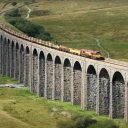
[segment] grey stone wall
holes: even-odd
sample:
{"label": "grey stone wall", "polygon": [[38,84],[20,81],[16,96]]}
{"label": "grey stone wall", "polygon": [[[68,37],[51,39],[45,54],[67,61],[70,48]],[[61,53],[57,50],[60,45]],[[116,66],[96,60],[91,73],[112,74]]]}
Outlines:
{"label": "grey stone wall", "polygon": [[39,86],[39,95],[42,97],[44,97],[45,81],[45,58],[40,58],[39,63],[39,75],[40,79]]}
{"label": "grey stone wall", "polygon": [[99,114],[109,115],[109,111],[110,99],[110,83],[109,79],[105,78],[100,78],[99,83]]}
{"label": "grey stone wall", "polygon": [[82,82],[81,84],[82,71],[78,70],[74,70],[73,81],[73,104],[80,105],[81,103],[81,86]]}
{"label": "grey stone wall", "polygon": [[6,53],[5,51],[6,56],[5,60],[6,64],[5,73],[7,76],[8,72],[8,42],[6,42]]}
{"label": "grey stone wall", "polygon": [[23,50],[20,50],[20,82],[23,83],[24,83],[24,54],[25,54]]}
{"label": "grey stone wall", "polygon": [[4,54],[3,61],[3,75],[6,75],[6,66],[7,62],[6,64],[7,53],[6,52],[7,48],[6,45],[7,47],[6,42],[4,39],[3,46],[3,56]]}
{"label": "grey stone wall", "polygon": [[6,75],[9,75],[8,71],[9,73],[9,67],[8,66],[10,62],[9,61],[9,43],[7,41],[6,52]]}
{"label": "grey stone wall", "polygon": [[61,98],[61,76],[62,64],[55,64],[55,100],[60,100]]}
{"label": "grey stone wall", "polygon": [[2,40],[0,38],[0,74],[2,74]]}
{"label": "grey stone wall", "polygon": [[112,93],[113,97],[112,96],[113,107],[112,105],[113,109],[113,118],[119,118],[124,117],[124,105],[125,101],[124,97],[125,93],[125,88],[124,84],[119,81],[114,81],[112,87],[112,91],[113,89]]}
{"label": "grey stone wall", "polygon": [[63,100],[67,102],[70,102],[71,100],[71,67],[64,67],[64,87],[62,88],[64,88],[63,92],[64,90],[64,95]]}
{"label": "grey stone wall", "polygon": [[87,109],[90,110],[96,110],[96,98],[97,86],[96,83],[97,85],[96,81],[97,81],[96,75],[90,74],[88,74],[87,79]]}
{"label": "grey stone wall", "polygon": [[30,71],[30,53],[26,53],[25,56],[25,84],[26,86],[30,86],[30,76],[31,78]]}
{"label": "grey stone wall", "polygon": [[11,48],[11,55],[10,53],[11,57],[11,77],[15,78],[14,77],[14,58],[15,52],[14,45],[12,45]]}
{"label": "grey stone wall", "polygon": [[52,91],[53,87],[52,89],[53,85],[53,61],[47,60],[47,85],[46,85],[47,87],[46,94],[47,92],[46,96],[47,94],[47,99],[52,99]]}
{"label": "grey stone wall", "polygon": [[39,68],[38,61],[38,56],[37,55],[33,55],[33,76],[32,89],[34,93],[37,93],[38,81],[38,75],[39,77],[38,72],[39,74],[38,69]]}
{"label": "grey stone wall", "polygon": [[20,55],[19,49],[16,49],[16,51],[15,58],[16,56],[15,61],[16,62],[15,69],[15,77],[18,81],[19,79],[19,67],[20,69],[19,64],[20,60],[19,62],[20,57],[19,59]]}
{"label": "grey stone wall", "polygon": [[1,43],[1,72],[3,75],[3,40]]}
{"label": "grey stone wall", "polygon": [[12,59],[11,61],[12,57],[12,54],[11,56],[12,51],[12,47],[10,43],[9,46],[9,50],[8,54],[9,52],[8,56],[8,60],[9,58],[8,63],[8,76],[11,76],[11,69]]}

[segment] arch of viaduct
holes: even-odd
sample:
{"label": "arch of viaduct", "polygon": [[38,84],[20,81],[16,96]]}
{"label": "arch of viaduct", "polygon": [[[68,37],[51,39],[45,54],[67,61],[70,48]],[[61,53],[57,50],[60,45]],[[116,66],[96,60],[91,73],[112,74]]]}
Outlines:
{"label": "arch of viaduct", "polygon": [[98,61],[89,59],[75,55],[67,53],[53,49],[37,44],[31,42],[21,38],[13,35],[0,29],[0,73],[14,78],[18,80],[22,83],[29,87],[31,92],[36,93],[40,96],[47,98],[47,99],[60,100],[74,104],[80,105],[82,109],[91,110],[95,110],[99,114],[108,115],[112,118],[123,118],[128,122],[128,66],[119,65],[111,63],[108,63],[104,61]]}

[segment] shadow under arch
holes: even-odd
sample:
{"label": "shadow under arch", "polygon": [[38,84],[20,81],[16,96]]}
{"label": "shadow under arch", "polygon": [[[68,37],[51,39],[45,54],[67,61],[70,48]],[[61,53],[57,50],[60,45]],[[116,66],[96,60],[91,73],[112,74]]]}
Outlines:
{"label": "shadow under arch", "polygon": [[74,64],[73,71],[73,104],[80,105],[81,103],[81,94],[82,80],[82,69],[80,64],[77,60]]}
{"label": "shadow under arch", "polygon": [[3,40],[3,36],[1,34],[0,40],[0,44]]}
{"label": "shadow under arch", "polygon": [[121,73],[117,71],[117,72],[114,73],[112,81],[112,100],[113,104],[112,108],[113,112],[112,111],[113,118],[120,118],[124,117],[124,112],[125,98],[125,82],[123,77]]}
{"label": "shadow under arch", "polygon": [[55,59],[55,64],[61,64],[61,60],[59,56],[56,56]]}
{"label": "shadow under arch", "polygon": [[38,56],[38,53],[36,49],[34,49],[33,52],[33,56]]}
{"label": "shadow under arch", "polygon": [[26,54],[29,54],[30,52],[30,50],[28,46],[26,46]]}
{"label": "shadow under arch", "polygon": [[110,101],[110,77],[107,70],[104,68],[102,68],[99,74],[99,114],[109,115],[109,111]]}
{"label": "shadow under arch", "polygon": [[49,52],[47,56],[47,61],[53,61],[53,60],[52,56]]}
{"label": "shadow under arch", "polygon": [[87,109],[90,110],[96,110],[96,102],[97,88],[97,76],[96,71],[93,65],[89,65],[89,66],[87,70]]}

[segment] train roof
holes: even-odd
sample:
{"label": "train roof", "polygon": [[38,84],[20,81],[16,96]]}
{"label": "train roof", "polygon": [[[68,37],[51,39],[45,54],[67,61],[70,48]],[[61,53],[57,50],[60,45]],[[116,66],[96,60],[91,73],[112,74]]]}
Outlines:
{"label": "train roof", "polygon": [[91,50],[85,49],[80,49],[83,51],[92,53],[97,54],[95,53],[100,53],[100,51]]}

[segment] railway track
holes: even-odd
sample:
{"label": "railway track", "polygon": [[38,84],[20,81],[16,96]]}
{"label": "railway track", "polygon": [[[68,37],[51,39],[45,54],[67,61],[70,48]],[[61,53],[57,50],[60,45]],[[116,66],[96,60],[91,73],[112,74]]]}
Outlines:
{"label": "railway track", "polygon": [[[52,48],[50,47],[43,43],[45,42],[43,40],[42,42],[40,39],[40,44],[39,41],[38,43],[39,39],[34,38],[32,37],[28,37],[28,36],[24,34],[20,35],[21,34],[12,31],[8,29],[3,25],[0,24],[0,29],[7,33],[17,37],[24,40],[29,41],[32,43],[33,43],[47,47]],[[127,67],[128,69],[128,62],[125,62],[112,59],[108,58],[105,58],[105,60],[96,60],[98,61],[102,62],[100,61],[107,63],[108,64],[112,64],[118,66]],[[72,52],[71,54],[73,54]]]}
{"label": "railway track", "polygon": [[128,69],[128,63],[126,62],[116,60],[108,58],[105,58],[104,62],[106,63],[113,64],[119,66],[127,67]]}

